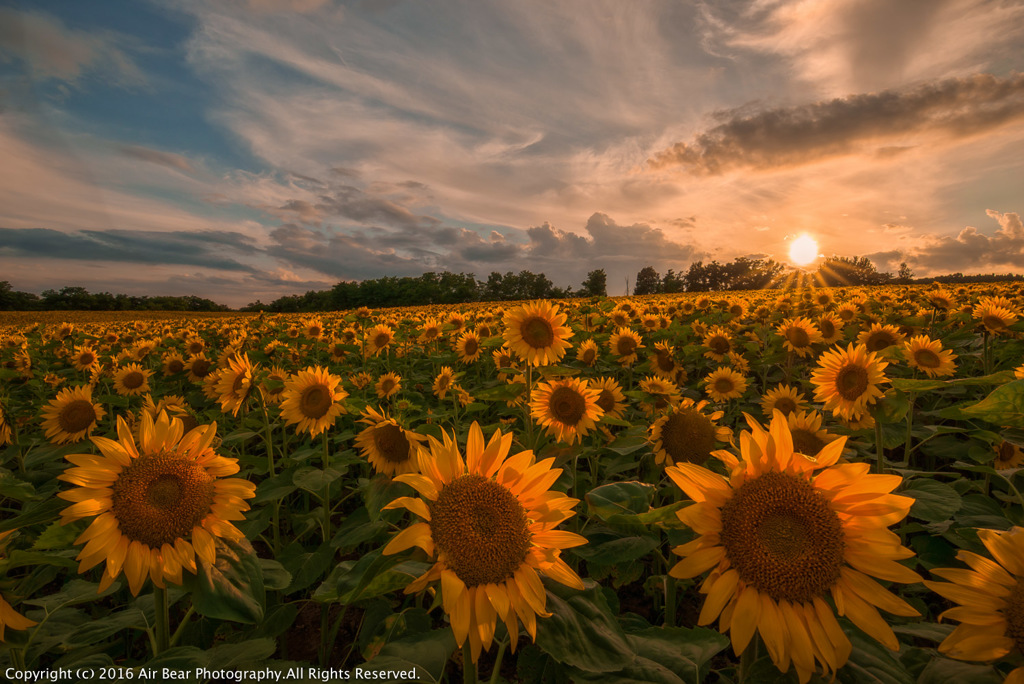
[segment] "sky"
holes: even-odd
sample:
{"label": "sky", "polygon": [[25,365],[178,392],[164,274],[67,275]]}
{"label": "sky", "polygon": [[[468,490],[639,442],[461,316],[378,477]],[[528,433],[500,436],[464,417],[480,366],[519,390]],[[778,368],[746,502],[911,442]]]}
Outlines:
{"label": "sky", "polygon": [[1024,0],[630,0],[202,0],[0,1],[0,279],[31,293],[69,285],[129,294],[200,295],[231,306],[329,287],[340,281],[448,270],[486,278],[491,271],[544,271],[556,285],[578,287],[591,269],[606,270],[610,294],[623,294],[643,266],[684,272],[693,261],[749,256],[787,261],[789,243],[804,233],[816,239],[821,255],[868,256],[883,271],[907,263],[915,274],[1024,272]]}

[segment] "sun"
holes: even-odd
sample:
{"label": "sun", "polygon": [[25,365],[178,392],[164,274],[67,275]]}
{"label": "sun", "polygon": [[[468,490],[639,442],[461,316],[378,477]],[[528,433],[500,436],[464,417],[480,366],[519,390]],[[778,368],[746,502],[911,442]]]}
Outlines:
{"label": "sun", "polygon": [[796,238],[790,246],[789,253],[789,257],[792,262],[797,265],[807,265],[814,261],[818,256],[818,245],[815,239],[808,235],[804,234]]}

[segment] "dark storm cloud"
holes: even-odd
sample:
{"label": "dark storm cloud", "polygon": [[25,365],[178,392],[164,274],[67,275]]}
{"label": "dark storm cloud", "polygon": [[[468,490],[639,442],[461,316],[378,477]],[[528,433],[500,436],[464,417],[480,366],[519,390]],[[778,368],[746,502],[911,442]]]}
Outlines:
{"label": "dark storm cloud", "polygon": [[327,230],[323,231],[293,224],[285,224],[273,231],[270,237],[275,243],[270,251],[275,257],[292,265],[310,269],[335,278],[350,280],[380,277],[385,275],[402,276],[414,276],[430,269],[426,249],[415,249],[416,256],[406,256],[396,253],[394,249],[380,244],[379,240],[365,233],[348,234]]}
{"label": "dark storm cloud", "polygon": [[370,225],[381,224],[392,227],[411,228],[438,226],[441,222],[434,217],[416,214],[401,204],[381,195],[368,193],[362,189],[349,185],[340,185],[321,195],[315,201],[292,199],[269,212],[285,220],[309,223],[317,223],[332,218],[342,218],[361,224]]}
{"label": "dark storm cloud", "polygon": [[231,271],[254,271],[253,267],[223,255],[226,251],[240,255],[253,255],[260,251],[244,234],[232,232],[164,232],[119,230],[99,231],[85,230],[67,233],[45,228],[20,229],[0,228],[0,253],[17,256],[50,258],[85,261],[109,261],[142,264],[177,264],[199,266]]}
{"label": "dark storm cloud", "polygon": [[753,113],[747,108],[728,110],[716,116],[722,123],[696,136],[690,143],[680,142],[654,155],[647,163],[654,169],[681,166],[696,174],[717,174],[736,168],[764,169],[802,164],[862,150],[883,155],[899,154],[899,146],[883,144],[886,138],[924,132],[938,134],[950,139],[958,139],[985,132],[1012,121],[1024,120],[1024,73],[1002,78],[986,74],[978,74],[970,77],[953,78],[906,89],[856,95],[794,107],[769,109]]}

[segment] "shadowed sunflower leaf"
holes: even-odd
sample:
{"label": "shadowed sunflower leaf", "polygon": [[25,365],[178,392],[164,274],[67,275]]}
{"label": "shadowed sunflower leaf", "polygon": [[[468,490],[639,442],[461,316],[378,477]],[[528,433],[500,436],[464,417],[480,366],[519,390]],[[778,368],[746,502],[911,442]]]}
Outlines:
{"label": "shadowed sunflower leaf", "polygon": [[585,589],[581,591],[574,590],[546,579],[544,583],[547,589],[547,610],[551,613],[551,617],[538,620],[536,645],[558,661],[588,672],[616,672],[624,668],[634,660],[636,654],[608,605],[598,584],[585,580]]}
{"label": "shadowed sunflower leaf", "polygon": [[216,547],[216,562],[211,565],[197,556],[197,569],[193,602],[197,612],[207,617],[255,625],[262,620],[265,608],[265,589],[260,560],[247,540],[236,541],[215,537]]}

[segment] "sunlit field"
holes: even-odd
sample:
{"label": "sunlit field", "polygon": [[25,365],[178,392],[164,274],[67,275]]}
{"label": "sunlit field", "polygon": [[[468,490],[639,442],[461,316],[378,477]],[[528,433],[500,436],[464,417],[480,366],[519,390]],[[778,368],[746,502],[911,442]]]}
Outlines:
{"label": "sunlit field", "polygon": [[[165,667],[204,682],[260,675],[271,681],[327,681],[372,671],[379,681],[472,682],[992,682],[1024,680],[1024,522],[1024,304],[1018,283],[996,285],[851,287],[473,304],[312,314],[23,313],[0,320],[0,672],[70,671],[72,680],[138,680]],[[814,241],[794,249],[797,262],[816,257]]]}

